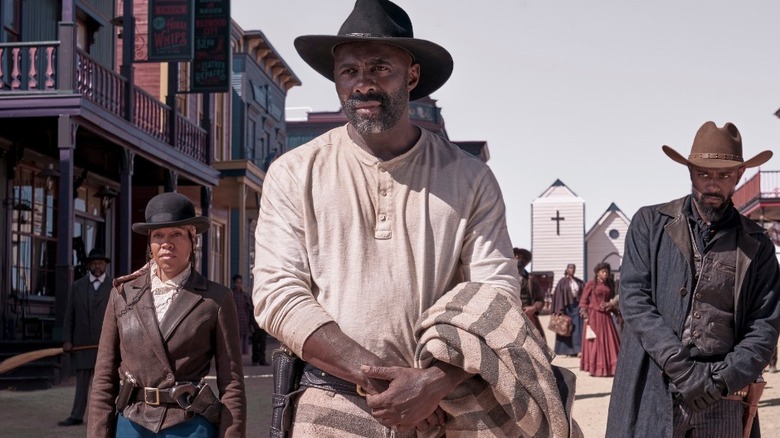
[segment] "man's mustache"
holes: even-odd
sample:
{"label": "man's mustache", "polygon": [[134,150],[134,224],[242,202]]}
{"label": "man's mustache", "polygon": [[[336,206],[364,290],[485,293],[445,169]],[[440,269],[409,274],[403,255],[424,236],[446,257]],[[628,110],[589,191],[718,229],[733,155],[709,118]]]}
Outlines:
{"label": "man's mustache", "polygon": [[726,200],[725,196],[721,195],[723,194],[715,193],[702,193],[701,197],[713,197],[718,198],[724,201]]}
{"label": "man's mustache", "polygon": [[361,94],[356,93],[349,96],[347,100],[347,104],[354,108],[355,103],[360,102],[376,101],[380,103],[380,105],[385,106],[389,101],[389,96],[383,93],[373,92],[369,93]]}

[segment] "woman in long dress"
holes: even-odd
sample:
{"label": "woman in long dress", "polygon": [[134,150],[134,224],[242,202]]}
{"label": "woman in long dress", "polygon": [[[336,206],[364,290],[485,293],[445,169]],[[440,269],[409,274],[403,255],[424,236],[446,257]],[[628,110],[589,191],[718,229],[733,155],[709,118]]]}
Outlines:
{"label": "woman in long dress", "polygon": [[619,337],[612,316],[612,306],[610,302],[614,295],[614,288],[610,279],[610,265],[606,263],[599,263],[594,270],[596,277],[586,283],[579,305],[581,315],[585,323],[582,338],[582,354],[580,368],[595,377],[606,377],[613,376],[615,371],[619,348]]}
{"label": "woman in long dress", "polygon": [[583,322],[579,312],[579,300],[584,288],[584,284],[582,280],[574,276],[576,269],[575,264],[569,264],[566,269],[565,275],[557,284],[553,294],[552,309],[553,314],[564,314],[569,316],[572,320],[573,331],[569,336],[555,335],[554,352],[559,355],[577,356],[581,351],[582,330]]}

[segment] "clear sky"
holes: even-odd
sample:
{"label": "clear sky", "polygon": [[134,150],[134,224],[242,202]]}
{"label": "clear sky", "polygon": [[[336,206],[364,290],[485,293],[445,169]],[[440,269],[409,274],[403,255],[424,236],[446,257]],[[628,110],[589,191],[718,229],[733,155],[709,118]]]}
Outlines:
{"label": "clear sky", "polygon": [[[396,0],[411,16],[416,36],[442,45],[453,55],[455,68],[451,80],[431,96],[438,101],[451,140],[487,140],[491,153],[490,165],[502,188],[507,209],[508,227],[514,246],[531,247],[531,203],[558,178],[586,202],[586,231],[614,201],[630,218],[639,207],[681,197],[691,190],[686,168],[670,160],[660,149],[665,143],[687,156],[696,130],[707,120],[736,123],[742,134],[746,160],[766,148],[777,153],[762,169],[780,171],[780,120],[773,114],[780,106],[780,1],[658,0],[649,1],[601,0]],[[312,70],[298,55],[293,46],[294,37],[307,34],[335,34],[352,9],[354,0],[232,0],[232,16],[244,30],[261,30],[304,84],[289,91],[287,107],[308,107],[316,111],[336,111],[339,107],[333,84]],[[754,175],[756,169],[748,169],[744,178]]]}

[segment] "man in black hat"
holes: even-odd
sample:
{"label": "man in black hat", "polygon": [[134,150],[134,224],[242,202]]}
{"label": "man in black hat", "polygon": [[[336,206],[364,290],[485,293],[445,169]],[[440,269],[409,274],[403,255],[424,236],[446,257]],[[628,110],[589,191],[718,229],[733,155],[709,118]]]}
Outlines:
{"label": "man in black hat", "polygon": [[633,218],[627,234],[621,273],[620,308],[624,321],[620,351],[612,391],[607,430],[607,437],[698,437],[717,438],[749,436],[763,383],[755,383],[769,360],[777,341],[780,318],[780,273],[773,245],[763,228],[737,211],[731,198],[746,168],[758,166],[771,159],[772,151],[765,151],[748,160],[743,159],[741,134],[731,122],[719,127],[712,122],[705,122],[698,131],[687,159],[667,145],[662,149],[673,160],[687,167],[692,184],[691,194],[668,203],[641,208]]}
{"label": "man in black hat", "polygon": [[[383,436],[391,426],[408,435],[416,428],[447,427],[439,402],[473,374],[444,361],[434,361],[430,367],[419,367],[416,325],[425,312],[463,281],[489,286],[489,300],[507,300],[519,310],[518,273],[506,227],[504,204],[497,181],[488,167],[445,139],[410,123],[408,101],[423,98],[445,84],[454,66],[450,54],[437,44],[413,37],[411,20],[401,8],[387,0],[359,0],[336,36],[300,36],[294,45],[307,64],[332,81],[349,122],[276,159],[267,172],[256,234],[253,301],[259,325],[307,362],[302,383],[306,388],[295,405],[294,436]],[[485,418],[484,407],[468,416],[500,429],[505,424]],[[544,347],[536,332],[523,326],[520,337]],[[534,430],[548,430],[548,418],[537,418]],[[497,330],[503,321],[489,321]],[[545,416],[548,411],[527,409]]]}
{"label": "man in black hat", "polygon": [[544,340],[545,332],[538,315],[544,309],[544,293],[537,281],[531,277],[525,267],[532,261],[532,253],[528,250],[524,248],[513,248],[513,255],[517,263],[520,279],[520,297],[523,308],[527,316]]}
{"label": "man in black hat", "polygon": [[[93,375],[97,352],[104,316],[109,294],[112,288],[112,278],[106,271],[110,259],[100,250],[93,247],[86,260],[88,274],[74,282],[70,290],[64,319],[63,334],[63,351],[72,354],[72,365],[76,372],[76,388],[72,410],[68,418],[57,423],[61,426],[70,426],[82,424],[87,404],[90,385]],[[84,349],[74,349],[74,347],[89,347]]]}

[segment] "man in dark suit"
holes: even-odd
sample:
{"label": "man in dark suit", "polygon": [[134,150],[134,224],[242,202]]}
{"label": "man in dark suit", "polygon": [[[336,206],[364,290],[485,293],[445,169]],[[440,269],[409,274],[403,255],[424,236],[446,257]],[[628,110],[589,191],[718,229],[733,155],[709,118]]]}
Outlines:
{"label": "man in dark suit", "polygon": [[61,426],[70,426],[82,424],[88,398],[90,383],[92,379],[96,358],[97,348],[92,348],[81,350],[73,348],[84,346],[97,346],[100,338],[104,315],[110,292],[112,288],[112,278],[106,272],[107,265],[111,261],[101,250],[92,249],[86,259],[88,274],[75,281],[70,291],[64,320],[63,335],[63,351],[72,354],[72,363],[76,371],[76,388],[72,410],[68,418],[57,423]]}

